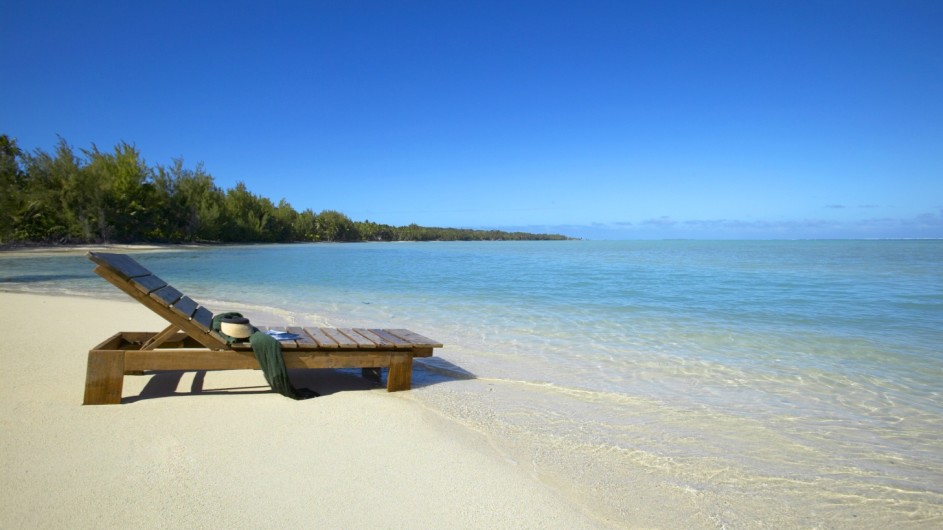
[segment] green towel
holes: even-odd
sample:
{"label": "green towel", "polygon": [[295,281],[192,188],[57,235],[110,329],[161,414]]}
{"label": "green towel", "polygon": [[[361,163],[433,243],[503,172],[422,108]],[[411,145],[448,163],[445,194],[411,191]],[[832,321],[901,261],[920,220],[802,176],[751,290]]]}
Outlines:
{"label": "green towel", "polygon": [[[273,390],[284,396],[294,399],[307,399],[319,395],[309,389],[296,389],[290,382],[279,342],[275,339],[253,327],[253,332],[249,339],[250,345],[260,365],[266,380]],[[243,317],[239,312],[225,312],[213,317],[213,328],[231,344],[244,339],[233,338],[223,333],[220,329],[221,320],[226,318]]]}

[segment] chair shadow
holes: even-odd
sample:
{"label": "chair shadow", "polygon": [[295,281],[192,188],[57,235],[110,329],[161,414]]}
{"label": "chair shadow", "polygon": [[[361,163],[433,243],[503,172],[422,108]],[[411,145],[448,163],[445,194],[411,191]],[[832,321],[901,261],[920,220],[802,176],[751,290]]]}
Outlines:
{"label": "chair shadow", "polygon": [[[241,395],[274,393],[272,389],[266,385],[219,388],[205,388],[207,370],[195,371],[189,391],[182,391],[178,388],[184,376],[189,371],[149,371],[144,373],[149,379],[138,395],[121,398],[123,403],[132,403],[144,400],[173,397],[192,396],[212,396],[224,394]],[[386,387],[387,370],[383,368],[380,380],[374,381],[363,377],[360,369],[288,369],[289,377],[296,388],[306,388],[314,391],[323,396],[349,391],[365,391]],[[417,389],[458,380],[476,379],[476,376],[460,367],[440,358],[414,359],[412,379],[412,388]]]}

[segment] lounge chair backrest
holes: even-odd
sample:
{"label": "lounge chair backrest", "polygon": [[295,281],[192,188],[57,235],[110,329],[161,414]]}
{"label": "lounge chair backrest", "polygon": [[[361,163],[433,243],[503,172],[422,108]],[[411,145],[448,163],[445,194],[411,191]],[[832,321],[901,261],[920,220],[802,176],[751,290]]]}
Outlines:
{"label": "lounge chair backrest", "polygon": [[213,313],[199,304],[152,273],[128,255],[111,253],[89,252],[87,257],[97,264],[95,272],[111,283],[137,300],[205,346],[215,349],[226,347],[226,341],[211,330]]}

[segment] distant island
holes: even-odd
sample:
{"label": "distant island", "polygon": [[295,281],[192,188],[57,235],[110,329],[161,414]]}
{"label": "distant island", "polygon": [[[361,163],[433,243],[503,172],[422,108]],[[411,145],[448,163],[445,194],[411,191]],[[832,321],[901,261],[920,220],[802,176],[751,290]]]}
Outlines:
{"label": "distant island", "polygon": [[276,205],[268,198],[253,194],[242,181],[233,188],[222,190],[199,163],[194,169],[185,168],[182,159],[174,159],[172,165],[151,167],[145,163],[135,146],[121,142],[110,152],[102,152],[95,145],[78,153],[61,137],[53,154],[38,149],[32,154],[19,149],[15,140],[4,134],[0,139],[0,245],[35,244],[160,243],[269,243],[314,242],[527,240],[567,240],[564,235],[453,228],[424,227],[413,224],[398,227],[369,221],[354,221],[341,212],[325,210],[315,214],[310,208],[298,213],[283,197]]}

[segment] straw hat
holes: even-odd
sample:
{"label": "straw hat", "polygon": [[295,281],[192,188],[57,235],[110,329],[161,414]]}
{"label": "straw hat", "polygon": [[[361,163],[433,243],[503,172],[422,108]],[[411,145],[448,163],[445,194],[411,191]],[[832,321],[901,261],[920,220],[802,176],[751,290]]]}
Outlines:
{"label": "straw hat", "polygon": [[240,317],[232,317],[228,318],[224,318],[220,320],[220,331],[224,334],[237,339],[244,339],[250,337],[253,331],[253,329],[248,318]]}

